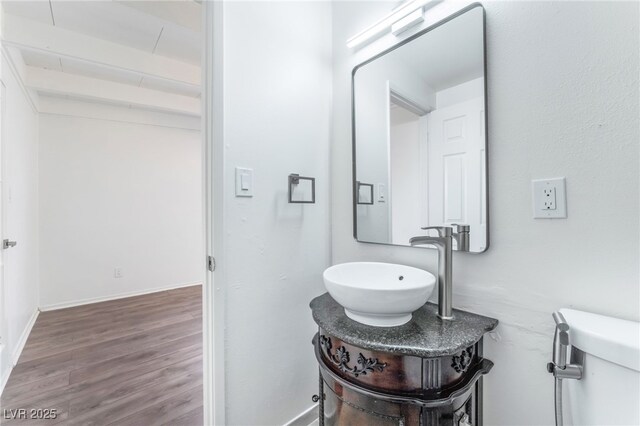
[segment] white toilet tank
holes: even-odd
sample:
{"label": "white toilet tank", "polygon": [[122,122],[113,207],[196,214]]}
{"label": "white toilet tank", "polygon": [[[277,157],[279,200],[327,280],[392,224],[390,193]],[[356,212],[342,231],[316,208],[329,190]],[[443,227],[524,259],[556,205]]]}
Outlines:
{"label": "white toilet tank", "polygon": [[640,425],[640,323],[569,309],[561,309],[562,313],[570,327],[569,335],[571,345],[585,352],[583,376],[582,380],[563,380],[563,400],[565,424],[580,425]]}

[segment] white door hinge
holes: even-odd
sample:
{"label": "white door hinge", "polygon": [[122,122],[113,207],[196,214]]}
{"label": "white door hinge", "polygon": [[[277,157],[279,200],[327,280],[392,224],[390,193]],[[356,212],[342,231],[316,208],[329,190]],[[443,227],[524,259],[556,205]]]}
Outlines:
{"label": "white door hinge", "polygon": [[216,262],[214,257],[212,256],[208,256],[207,259],[207,266],[208,270],[212,272],[215,271],[216,267]]}

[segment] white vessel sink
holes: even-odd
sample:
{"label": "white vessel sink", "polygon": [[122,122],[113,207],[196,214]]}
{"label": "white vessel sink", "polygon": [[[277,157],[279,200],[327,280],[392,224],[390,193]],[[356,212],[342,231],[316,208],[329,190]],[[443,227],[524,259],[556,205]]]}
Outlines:
{"label": "white vessel sink", "polygon": [[394,264],[371,262],[354,262],[335,265],[325,270],[323,274],[325,286],[330,295],[341,305],[345,308],[345,312],[348,317],[358,322],[372,326],[387,327],[398,326],[406,323],[411,320],[411,313],[425,304],[432,293],[436,282],[436,277],[427,271],[407,266]]}

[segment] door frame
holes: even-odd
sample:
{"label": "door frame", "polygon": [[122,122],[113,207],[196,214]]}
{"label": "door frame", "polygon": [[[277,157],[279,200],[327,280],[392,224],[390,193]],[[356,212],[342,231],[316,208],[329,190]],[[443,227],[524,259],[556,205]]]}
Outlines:
{"label": "door frame", "polygon": [[[202,177],[202,215],[205,228],[205,241],[203,245],[203,267],[206,272],[203,291],[203,404],[205,425],[225,425],[224,303],[225,297],[222,261],[224,252],[223,215],[223,185],[224,157],[223,140],[222,51],[223,29],[222,22],[223,2],[215,1],[202,1],[201,61],[202,60],[201,146],[203,170]],[[0,253],[0,303],[5,304],[4,294],[3,259],[4,253]],[[5,161],[2,151],[5,139],[0,132],[0,184],[4,183],[4,168],[1,163]],[[5,207],[0,190],[0,237],[4,229]],[[215,256],[218,264],[215,273],[207,269],[207,256]],[[4,317],[0,317],[0,327],[5,327]],[[4,104],[4,89],[0,101]],[[0,342],[0,352],[4,347],[4,342]],[[4,316],[4,309],[0,309],[0,315]],[[0,130],[5,127],[0,122]],[[5,329],[0,328],[0,334]]]}
{"label": "door frame", "polygon": [[[225,250],[223,227],[224,223],[224,126],[223,106],[224,102],[223,67],[223,21],[224,1],[202,1],[202,125],[203,189],[203,216],[205,227],[205,256],[215,256],[214,272],[205,267],[206,277],[203,289],[203,402],[205,425],[222,425],[226,424],[225,399],[225,362],[224,343],[225,317],[224,302],[226,298],[224,258]],[[203,264],[209,263],[203,258]]]}

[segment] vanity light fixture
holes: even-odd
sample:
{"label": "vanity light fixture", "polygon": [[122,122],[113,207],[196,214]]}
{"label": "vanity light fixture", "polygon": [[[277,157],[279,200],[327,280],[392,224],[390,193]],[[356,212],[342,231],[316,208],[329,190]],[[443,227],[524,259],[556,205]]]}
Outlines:
{"label": "vanity light fixture", "polygon": [[403,18],[394,23],[391,27],[391,31],[394,36],[397,36],[402,33],[415,26],[424,22],[423,10],[421,8],[416,10]]}
{"label": "vanity light fixture", "polygon": [[353,48],[362,44],[384,32],[388,32],[390,28],[401,20],[419,10],[420,10],[420,20],[418,23],[415,14],[409,21],[411,22],[400,26],[400,30],[393,33],[397,34],[422,21],[422,9],[429,3],[434,2],[434,0],[410,0],[400,5],[394,9],[387,15],[366,29],[347,40],[347,48]]}

